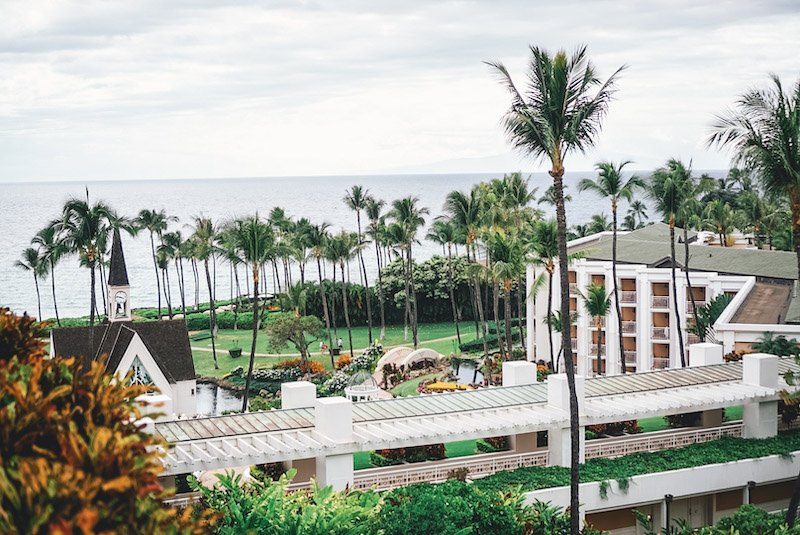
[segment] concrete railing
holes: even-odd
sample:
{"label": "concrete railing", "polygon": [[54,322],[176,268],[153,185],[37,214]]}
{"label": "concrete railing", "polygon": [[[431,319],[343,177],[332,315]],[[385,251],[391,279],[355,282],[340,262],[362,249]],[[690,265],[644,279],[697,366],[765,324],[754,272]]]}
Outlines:
{"label": "concrete railing", "polygon": [[669,327],[651,327],[651,338],[658,340],[670,340],[670,331]]}
{"label": "concrete railing", "polygon": [[669,300],[670,300],[669,296],[651,296],[651,306],[654,308],[658,308],[665,309],[669,308]]}
{"label": "concrete railing", "polygon": [[742,422],[738,421],[722,426],[710,428],[694,428],[686,430],[671,430],[641,434],[587,441],[585,448],[585,459],[598,458],[614,458],[638,452],[652,452],[715,440],[725,436],[742,437]]}
{"label": "concrete railing", "polygon": [[619,293],[620,303],[636,303],[636,291],[620,291]]}
{"label": "concrete railing", "polygon": [[623,321],[622,324],[622,332],[625,333],[635,333],[636,331],[636,325],[637,325],[636,321]]}

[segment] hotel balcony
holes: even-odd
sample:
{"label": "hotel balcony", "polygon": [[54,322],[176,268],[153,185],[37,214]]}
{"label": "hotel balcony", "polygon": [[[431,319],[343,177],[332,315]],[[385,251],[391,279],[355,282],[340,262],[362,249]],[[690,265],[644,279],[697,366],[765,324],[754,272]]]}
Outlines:
{"label": "hotel balcony", "polygon": [[669,357],[659,357],[653,356],[652,359],[652,366],[651,366],[653,370],[667,369],[669,366]]}
{"label": "hotel balcony", "polygon": [[669,296],[657,296],[653,295],[655,296],[651,296],[651,304],[652,308],[669,309],[669,300],[670,300]]}
{"label": "hotel balcony", "polygon": [[[589,326],[593,328],[597,328],[597,318],[596,316],[592,316],[589,320]],[[601,316],[600,320],[600,324],[601,328],[605,328],[605,318]]]}
{"label": "hotel balcony", "polygon": [[571,347],[573,351],[576,351],[577,349],[577,339],[575,338],[571,338]]}
{"label": "hotel balcony", "polygon": [[[591,344],[590,349],[589,355],[592,356],[597,356],[598,347],[597,344]],[[604,356],[606,355],[606,351],[605,344],[602,348],[601,346],[601,351],[600,356]]]}
{"label": "hotel balcony", "polygon": [[636,303],[636,291],[619,291],[619,298],[621,303]]}
{"label": "hotel balcony", "polygon": [[651,327],[651,338],[655,340],[670,340],[670,332],[669,327]]}
{"label": "hotel balcony", "polygon": [[636,331],[636,321],[623,321],[622,324],[622,332],[625,333],[635,333]]}
{"label": "hotel balcony", "polygon": [[626,364],[635,365],[637,364],[636,351],[632,350],[625,350],[624,353],[625,362]]}
{"label": "hotel balcony", "polygon": [[687,335],[687,344],[696,344],[701,342],[701,340],[699,336],[691,333]]}
{"label": "hotel balcony", "polygon": [[[689,315],[693,314],[692,302],[688,300],[686,308],[686,313]],[[700,300],[696,300],[695,303],[698,310],[707,304],[706,301]]]}
{"label": "hotel balcony", "polygon": [[569,285],[569,291],[571,294],[576,292],[576,291],[578,287],[576,282],[570,282]]}

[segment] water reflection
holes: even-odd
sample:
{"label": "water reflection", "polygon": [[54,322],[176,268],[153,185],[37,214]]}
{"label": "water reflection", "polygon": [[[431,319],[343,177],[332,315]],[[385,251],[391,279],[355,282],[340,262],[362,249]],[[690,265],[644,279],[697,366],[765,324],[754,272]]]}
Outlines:
{"label": "water reflection", "polygon": [[468,360],[461,362],[459,366],[451,367],[452,371],[458,378],[457,383],[462,384],[475,384],[483,382],[484,379],[482,373],[479,371],[476,372],[476,362],[472,360]]}
{"label": "water reflection", "polygon": [[242,394],[238,392],[232,392],[213,384],[202,383],[204,384],[197,384],[196,397],[198,415],[213,416],[220,415],[226,411],[241,410],[242,400]]}

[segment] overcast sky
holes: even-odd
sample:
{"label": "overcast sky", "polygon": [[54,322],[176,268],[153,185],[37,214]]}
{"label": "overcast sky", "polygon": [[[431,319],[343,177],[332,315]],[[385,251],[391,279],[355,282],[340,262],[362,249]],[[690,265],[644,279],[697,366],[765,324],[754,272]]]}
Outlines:
{"label": "overcast sky", "polygon": [[421,0],[284,1],[246,2],[215,0],[1,0],[0,5],[0,182],[18,181],[361,174],[408,172],[489,172],[545,170],[545,165],[518,157],[506,145],[499,120],[511,101],[484,60],[505,62],[517,82],[523,86],[529,43],[552,50],[585,44],[601,78],[627,63],[596,150],[567,159],[567,170],[589,170],[599,159],[634,159],[634,169],[651,169],[671,157],[692,158],[696,169],[726,168],[729,156],[703,147],[711,119],[749,88],[766,85],[769,71],[779,74],[787,86],[800,76],[800,4],[795,0],[726,1],[682,0],[557,1],[515,0],[440,2]]}

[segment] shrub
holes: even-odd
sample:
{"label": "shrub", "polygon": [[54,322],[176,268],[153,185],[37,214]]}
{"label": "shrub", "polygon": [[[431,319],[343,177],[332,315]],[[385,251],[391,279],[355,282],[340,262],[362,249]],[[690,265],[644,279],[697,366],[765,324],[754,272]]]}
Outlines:
{"label": "shrub", "polygon": [[[459,348],[462,352],[471,353],[483,351],[483,338],[478,339],[460,344]],[[487,344],[490,349],[498,347],[498,336],[495,334],[488,334],[486,337]],[[512,334],[512,341],[520,341],[520,335],[519,331],[514,331]]]}
{"label": "shrub", "polygon": [[510,449],[510,444],[507,436],[501,436],[499,437],[491,437],[484,439],[478,439],[476,442],[476,448],[483,453],[493,453],[502,451],[506,451]]}
{"label": "shrub", "polygon": [[275,462],[271,463],[261,464],[250,467],[250,474],[254,479],[261,482],[278,481],[282,475],[286,473],[283,462]]}
{"label": "shrub", "polygon": [[0,470],[0,533],[70,533],[75,532],[178,533],[204,533],[208,526],[193,522],[189,508],[182,513],[162,506],[160,499],[166,495],[156,478],[163,469],[156,448],[166,448],[166,443],[139,430],[134,422],[141,415],[134,399],[152,388],[140,385],[126,386],[126,381],[114,381],[101,364],[93,362],[88,367],[83,360],[50,358],[38,338],[41,326],[27,316],[17,317],[4,307],[0,312]]}
{"label": "shrub", "polygon": [[310,371],[311,374],[325,373],[324,365],[318,362],[309,360],[306,366],[302,360],[303,359],[289,359],[279,362],[276,366],[276,368],[285,370],[294,368],[298,368],[303,373]]}
{"label": "shrub", "polygon": [[325,383],[324,382],[322,387],[325,392],[329,394],[334,394],[338,393],[343,392],[347,384],[349,377],[344,373],[340,371],[336,371]]}
{"label": "shrub", "polygon": [[702,417],[702,412],[693,412],[691,413],[677,414],[664,416],[664,419],[668,427],[672,428],[693,427],[699,425]]}
{"label": "shrub", "polygon": [[390,466],[401,464],[404,462],[403,458],[396,455],[392,456],[384,456],[383,453],[386,453],[390,455],[393,450],[380,450],[378,451],[371,451],[369,455],[370,461],[371,464],[377,467]]}
{"label": "shrub", "polygon": [[365,371],[372,372],[379,357],[366,352],[357,356],[351,360],[351,362],[342,369],[345,373],[352,374],[358,371]]}
{"label": "shrub", "polygon": [[638,420],[631,420],[629,421],[624,421],[586,426],[586,430],[596,435],[605,435],[618,436],[626,432],[630,434],[639,433],[642,431],[638,424]]}
{"label": "shrub", "polygon": [[348,355],[341,355],[338,360],[337,358],[336,365],[336,370],[340,370],[346,366],[351,363],[351,357]]}

